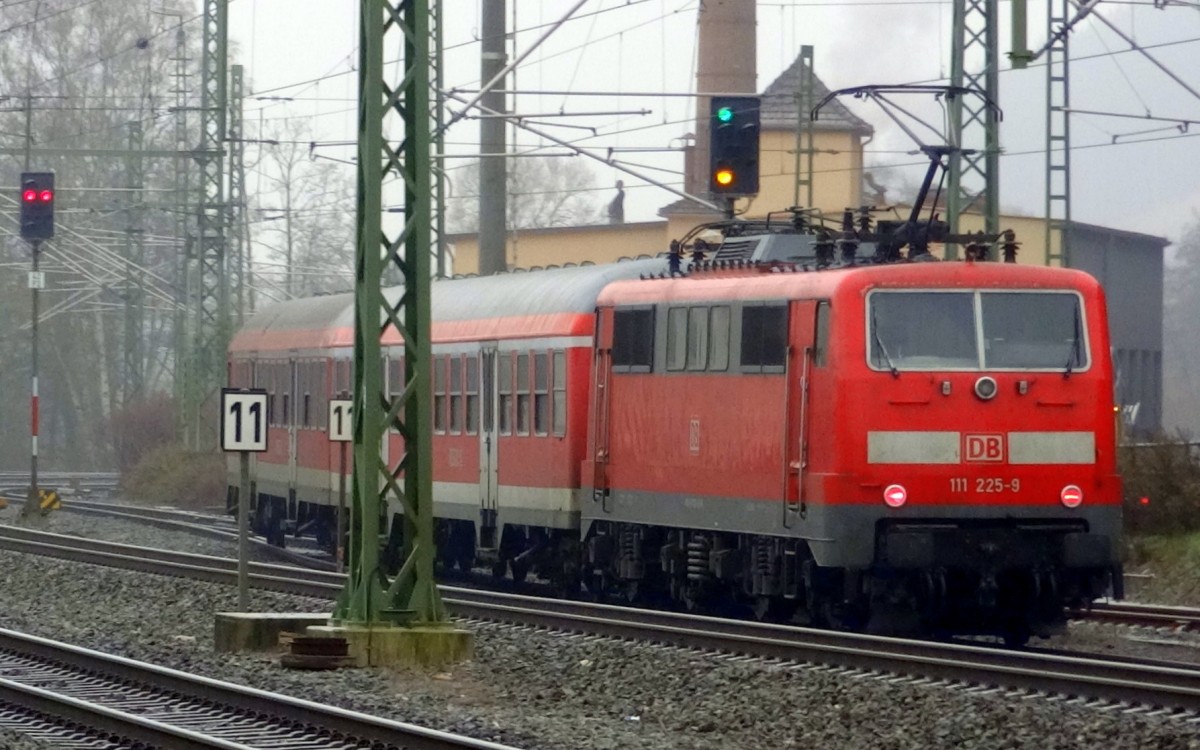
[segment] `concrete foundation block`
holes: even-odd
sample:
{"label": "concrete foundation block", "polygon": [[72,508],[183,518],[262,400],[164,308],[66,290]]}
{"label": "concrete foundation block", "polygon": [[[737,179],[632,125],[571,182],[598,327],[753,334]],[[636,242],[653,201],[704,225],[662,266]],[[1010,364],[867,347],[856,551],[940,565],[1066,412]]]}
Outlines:
{"label": "concrete foundation block", "polygon": [[437,669],[472,658],[474,651],[474,634],[470,631],[449,625],[421,625],[401,627],[381,623],[369,625],[347,624],[313,625],[305,633],[311,637],[343,638],[347,641],[349,658],[359,667],[404,667],[424,669]]}
{"label": "concrete foundation block", "polygon": [[307,627],[326,624],[329,620],[329,613],[259,613],[225,612],[216,614],[214,632],[214,650],[218,652],[270,651],[278,649],[281,632],[303,633]]}

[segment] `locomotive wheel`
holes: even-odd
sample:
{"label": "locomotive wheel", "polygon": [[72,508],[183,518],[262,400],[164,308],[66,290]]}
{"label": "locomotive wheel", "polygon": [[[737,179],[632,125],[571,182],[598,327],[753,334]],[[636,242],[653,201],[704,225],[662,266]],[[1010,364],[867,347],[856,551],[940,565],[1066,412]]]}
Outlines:
{"label": "locomotive wheel", "polygon": [[775,612],[775,600],[767,596],[755,596],[754,604],[750,605],[751,611],[754,612],[754,618],[760,622],[773,616]]}
{"label": "locomotive wheel", "polygon": [[1032,633],[1027,628],[1011,629],[1004,633],[1003,637],[1005,645],[1011,648],[1021,648],[1027,645]]}
{"label": "locomotive wheel", "polygon": [[475,559],[473,551],[471,552],[460,551],[458,554],[454,555],[454,563],[461,572],[468,573],[473,569]]}
{"label": "locomotive wheel", "polygon": [[640,598],[640,582],[636,580],[625,581],[623,588],[623,597],[627,603],[636,603]]}
{"label": "locomotive wheel", "polygon": [[513,580],[518,583],[525,581],[531,569],[532,565],[528,560],[519,560],[515,558],[509,562]]}

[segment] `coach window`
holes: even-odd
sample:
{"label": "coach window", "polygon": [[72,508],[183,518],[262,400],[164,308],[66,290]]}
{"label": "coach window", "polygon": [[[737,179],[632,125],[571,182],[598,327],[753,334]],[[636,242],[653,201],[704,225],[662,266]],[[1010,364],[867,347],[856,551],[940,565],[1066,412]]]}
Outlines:
{"label": "coach window", "polygon": [[782,372],[786,359],[787,327],[787,307],[782,305],[757,306],[747,305],[742,309],[741,344],[740,363],[743,371],[756,372]]}
{"label": "coach window", "polygon": [[298,366],[298,387],[297,391],[298,395],[301,399],[301,413],[300,426],[306,428],[311,426],[311,365],[308,363],[304,363]]}
{"label": "coach window", "polygon": [[516,387],[517,393],[517,414],[516,421],[517,435],[528,435],[530,431],[530,385],[529,370],[530,358],[528,354],[519,354],[517,358]]}
{"label": "coach window", "polygon": [[508,352],[501,352],[496,355],[499,399],[499,432],[503,435],[512,435],[513,382],[512,369],[512,355]]}
{"label": "coach window", "polygon": [[710,309],[705,307],[690,307],[688,312],[686,367],[688,371],[702,371],[706,369],[709,329],[709,321]]}
{"label": "coach window", "polygon": [[434,358],[434,411],[433,428],[435,433],[445,433],[446,427],[446,359],[443,355]]}
{"label": "coach window", "polygon": [[479,424],[479,361],[476,354],[468,354],[465,361],[466,373],[466,396],[465,400],[466,410],[466,420],[465,429],[468,434],[477,434]]}
{"label": "coach window", "polygon": [[688,339],[688,308],[674,307],[668,309],[667,318],[666,361],[666,370],[671,371],[680,371],[685,370]]}
{"label": "coach window", "polygon": [[549,381],[549,356],[545,353],[536,353],[534,357],[534,405],[534,431],[536,435],[544,436],[549,434],[550,408]]}
{"label": "coach window", "polygon": [[388,385],[388,391],[389,397],[394,398],[398,396],[403,386],[403,360],[399,358],[389,358]]}
{"label": "coach window", "polygon": [[302,395],[302,426],[307,428],[315,426],[315,415],[312,410],[313,404],[313,394],[316,390],[315,363],[307,362],[302,365],[303,385],[297,392]]}
{"label": "coach window", "polygon": [[564,436],[566,432],[566,390],[565,385],[566,375],[565,352],[556,350],[553,354],[553,430],[555,436]]}
{"label": "coach window", "polygon": [[649,372],[653,364],[654,308],[641,308],[637,309],[619,309],[614,311],[612,361],[614,372]]}
{"label": "coach window", "polygon": [[707,364],[707,370],[722,372],[728,370],[729,356],[729,339],[731,311],[729,306],[718,306],[711,309],[709,332],[709,346]]}
{"label": "coach window", "polygon": [[817,367],[822,367],[826,365],[829,330],[830,303],[826,301],[819,301],[817,306],[816,313],[813,353],[813,364]]}
{"label": "coach window", "polygon": [[450,408],[449,429],[452,434],[461,434],[463,421],[462,408],[463,397],[462,366],[462,355],[453,355],[450,359],[450,395],[449,402]]}
{"label": "coach window", "polygon": [[264,363],[259,368],[261,381],[258,385],[267,391],[267,410],[268,414],[267,419],[269,427],[276,425],[276,392],[273,374],[273,366],[269,363]]}

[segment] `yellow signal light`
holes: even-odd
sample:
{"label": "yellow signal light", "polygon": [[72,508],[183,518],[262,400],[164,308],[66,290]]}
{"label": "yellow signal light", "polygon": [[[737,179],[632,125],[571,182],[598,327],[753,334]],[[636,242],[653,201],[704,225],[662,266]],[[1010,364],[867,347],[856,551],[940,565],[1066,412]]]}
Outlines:
{"label": "yellow signal light", "polygon": [[725,186],[731,185],[734,180],[734,171],[728,168],[721,168],[715,174],[715,181],[718,185]]}

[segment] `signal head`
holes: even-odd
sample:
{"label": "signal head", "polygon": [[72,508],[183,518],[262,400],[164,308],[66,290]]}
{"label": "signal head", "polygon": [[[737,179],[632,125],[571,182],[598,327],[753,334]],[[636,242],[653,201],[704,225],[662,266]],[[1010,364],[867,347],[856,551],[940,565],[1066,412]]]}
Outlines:
{"label": "signal head", "polygon": [[48,240],[54,238],[55,175],[51,172],[25,172],[21,174],[20,203],[20,234],[23,239],[34,241]]}

